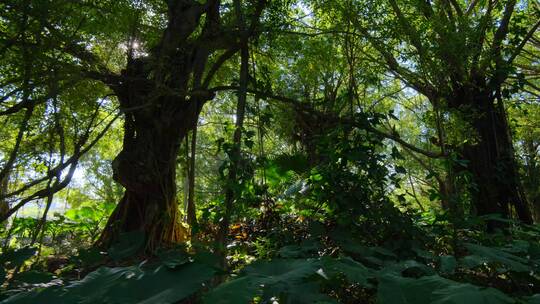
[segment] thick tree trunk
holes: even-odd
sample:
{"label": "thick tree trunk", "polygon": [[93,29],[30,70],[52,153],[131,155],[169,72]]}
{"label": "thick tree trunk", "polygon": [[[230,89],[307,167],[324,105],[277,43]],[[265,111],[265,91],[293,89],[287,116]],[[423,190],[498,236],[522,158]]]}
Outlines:
{"label": "thick tree trunk", "polygon": [[[477,133],[476,140],[464,146],[462,152],[464,158],[469,161],[468,167],[472,174],[477,189],[473,190],[473,201],[478,215],[483,215],[495,213],[499,214],[508,219],[511,214],[511,206],[513,206],[520,220],[526,223],[531,223],[532,219],[520,182],[515,160],[514,151],[503,106],[489,93],[478,93],[473,95],[467,104],[459,108],[463,116],[470,118],[471,125]],[[490,222],[488,228],[493,229],[498,223]]]}
{"label": "thick tree trunk", "polygon": [[[97,244],[103,247],[107,247],[118,238],[121,233],[136,231],[143,232],[145,237],[145,250],[149,251],[183,239],[176,193],[176,161],[180,144],[194,124],[202,107],[203,102],[211,97],[200,99],[192,97],[188,99],[180,94],[161,92],[153,81],[149,80],[145,70],[146,62],[134,60],[130,63],[124,74],[130,80],[115,90],[125,115],[123,148],[113,162],[114,179],[125,188],[124,195],[111,216]],[[175,79],[175,83],[186,84],[186,82]]]}
{"label": "thick tree trunk", "polygon": [[113,163],[115,180],[125,187],[125,194],[109,219],[105,230],[102,235],[100,242],[107,245],[116,240],[121,232],[143,231],[147,241],[147,249],[151,249],[166,243],[171,243],[180,239],[179,218],[176,196],[175,174],[177,145],[184,135],[179,132],[172,132],[177,136],[169,135],[164,126],[139,131],[132,144],[125,146]]}

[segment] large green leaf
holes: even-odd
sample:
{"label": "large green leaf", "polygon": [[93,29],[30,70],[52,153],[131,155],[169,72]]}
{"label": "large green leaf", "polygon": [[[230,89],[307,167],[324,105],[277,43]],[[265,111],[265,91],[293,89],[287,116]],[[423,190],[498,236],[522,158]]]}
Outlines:
{"label": "large green leaf", "polygon": [[204,283],[210,279],[214,275],[215,271],[207,265],[196,263],[192,263],[183,266],[177,271],[171,271],[169,268],[162,266],[137,280],[132,284],[124,283],[120,288],[127,296],[123,297],[122,301],[118,301],[118,303],[137,303],[141,304],[160,303],[175,303],[187,297],[202,288]]}
{"label": "large green leaf", "polygon": [[406,260],[395,263],[391,263],[379,271],[379,275],[391,274],[402,275],[408,274],[412,276],[419,277],[423,275],[432,275],[436,272],[430,267],[426,265],[415,260]]}
{"label": "large green leaf", "polygon": [[290,245],[279,248],[279,255],[284,258],[297,258],[311,256],[317,253],[320,247],[320,245],[317,241],[313,240],[307,240],[298,245]]}
{"label": "large green leaf", "polygon": [[362,264],[353,260],[350,257],[340,258],[341,259],[325,258],[324,261],[324,265],[323,269],[328,275],[333,276],[337,275],[342,274],[346,277],[349,282],[359,284],[363,286],[368,286],[368,279],[373,278],[374,276],[373,271]]}
{"label": "large green leaf", "polygon": [[468,284],[463,284],[434,275],[430,276],[425,276],[418,279],[409,278],[388,274],[381,277],[380,278],[377,296],[379,304],[430,304],[434,303],[441,304],[456,304],[460,303],[481,304],[499,304],[514,303],[515,301],[496,289],[490,288],[484,288]]}
{"label": "large green leaf", "polygon": [[192,258],[188,255],[184,248],[178,248],[176,249],[170,250],[159,252],[158,251],[158,256],[162,263],[166,266],[170,268],[175,268],[190,262]]}
{"label": "large green leaf", "polygon": [[116,289],[118,285],[122,284],[122,280],[131,281],[131,279],[139,278],[145,274],[138,266],[132,266],[130,267],[119,267],[117,268],[101,267],[95,271],[90,273],[80,281],[76,282],[65,288],[66,292],[60,298],[71,301],[74,303],[90,303],[98,299],[105,302],[110,302],[114,296],[110,294],[111,290]]}
{"label": "large green leaf", "polygon": [[[61,302],[60,297],[63,292],[61,288],[57,286],[47,288],[40,288],[27,292],[23,292],[16,294],[12,296],[7,299],[0,302],[2,304],[34,304],[38,303],[43,304],[66,303],[70,302]],[[75,304],[77,302],[71,302]]]}
{"label": "large green leaf", "polygon": [[479,304],[495,304],[516,303],[513,299],[507,296],[503,293],[493,288],[483,288],[469,284],[461,284],[453,284],[441,290],[438,290],[433,293],[437,299],[433,304],[460,304],[464,303]]}
{"label": "large green leaf", "polygon": [[369,265],[370,264],[377,266],[383,266],[385,262],[398,260],[395,254],[389,250],[381,247],[370,247],[361,245],[361,243],[354,239],[351,234],[346,231],[342,231],[336,230],[331,235],[332,239],[338,243],[341,248],[347,253],[351,255],[356,259],[360,260],[361,262],[365,262]]}
{"label": "large green leaf", "polygon": [[102,267],[86,276],[83,280],[74,283],[64,288],[53,287],[20,294],[10,298],[0,303],[9,304],[41,303],[46,304],[51,303],[89,304],[93,303],[124,304],[176,303],[194,293],[203,287],[203,283],[209,280],[215,273],[214,269],[204,264],[194,262],[171,269],[162,265],[155,267],[142,268],[136,266],[112,268]]}
{"label": "large green leaf", "polygon": [[290,288],[284,296],[279,299],[279,303],[290,304],[336,304],[340,302],[338,302],[327,295],[320,293],[320,285],[315,282],[307,282],[309,283],[296,284]]}
{"label": "large green leaf", "polygon": [[249,275],[263,277],[265,282],[268,284],[279,282],[293,282],[298,281],[308,276],[315,274],[320,267],[321,266],[319,261],[314,259],[277,259],[270,261],[266,261],[256,262],[246,267],[243,272]]}
{"label": "large green leaf", "polygon": [[14,280],[25,283],[32,284],[46,283],[50,281],[54,278],[53,274],[45,272],[41,272],[33,270],[28,271],[17,274],[14,278]]}
{"label": "large green leaf", "polygon": [[457,263],[457,262],[454,256],[451,256],[447,255],[445,256],[441,256],[440,259],[440,271],[444,273],[453,274],[455,270]]}
{"label": "large green leaf", "polygon": [[235,278],[218,286],[210,291],[206,296],[205,294],[204,303],[215,304],[242,303],[250,303],[254,297],[260,295],[262,292],[262,287],[259,279],[263,279],[250,276],[242,276],[244,277]]}
{"label": "large green leaf", "polygon": [[398,275],[388,274],[379,278],[378,292],[377,294],[378,302],[382,304],[413,304],[432,303],[433,298],[431,294],[433,290],[442,289],[449,285],[449,281],[438,276],[428,276],[417,279],[404,278]]}
{"label": "large green leaf", "polygon": [[528,265],[528,260],[524,258],[517,256],[495,248],[487,247],[475,244],[468,243],[464,246],[473,254],[463,258],[462,263],[466,266],[472,268],[480,265],[486,263],[499,263],[505,265],[510,270],[518,272],[528,272],[532,269]]}
{"label": "large green leaf", "polygon": [[526,302],[528,304],[540,304],[540,294],[536,294],[532,296],[527,299]]}
{"label": "large green leaf", "polygon": [[212,290],[205,296],[204,303],[220,303],[224,304],[229,303],[248,303],[256,296],[260,295],[265,299],[269,299],[273,297],[284,299],[288,299],[292,297],[294,292],[299,286],[304,284],[304,279],[317,274],[317,272],[321,267],[321,262],[314,259],[277,259],[270,261],[258,261],[244,268],[241,276],[223,284]]}

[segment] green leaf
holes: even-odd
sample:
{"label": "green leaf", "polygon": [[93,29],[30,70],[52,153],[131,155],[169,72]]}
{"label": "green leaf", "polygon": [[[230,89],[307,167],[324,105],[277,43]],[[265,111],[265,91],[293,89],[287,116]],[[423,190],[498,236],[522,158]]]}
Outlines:
{"label": "green leaf", "polygon": [[244,141],[245,146],[249,149],[252,149],[254,145],[254,141],[252,140],[247,139],[245,140]]}
{"label": "green leaf", "polygon": [[286,258],[297,258],[306,257],[311,255],[317,253],[319,248],[319,244],[312,240],[307,240],[298,245],[290,245],[280,248],[278,252],[281,257]]}
{"label": "green leaf", "polygon": [[132,283],[124,286],[120,286],[120,292],[127,297],[118,297],[118,303],[136,303],[141,304],[164,303],[175,303],[189,296],[204,287],[204,283],[214,276],[215,270],[206,265],[197,263],[191,263],[172,270],[163,266],[153,271],[147,271],[144,276]]}
{"label": "green leaf", "polygon": [[35,304],[37,303],[44,304],[67,303],[65,302],[60,302],[59,299],[60,296],[63,291],[59,286],[54,286],[45,289],[39,288],[33,290],[28,292],[21,292],[12,296],[5,300],[0,303],[3,304]]}
{"label": "green leaf", "polygon": [[205,295],[204,299],[204,303],[213,304],[244,303],[250,303],[255,296],[262,294],[262,287],[259,281],[249,276],[243,276],[245,277],[235,278],[218,286]]}
{"label": "green leaf", "polygon": [[391,157],[395,159],[404,159],[404,158],[395,145],[394,147],[393,145],[391,153]]}
{"label": "green leaf", "polygon": [[481,304],[487,303],[492,304],[499,304],[514,303],[514,300],[499,291],[492,288],[484,288],[468,284],[463,284],[440,277],[436,275],[423,277],[416,279],[406,278],[394,275],[381,276],[377,294],[378,303],[383,304],[456,304],[460,303]]}
{"label": "green leaf", "polygon": [[53,287],[19,294],[8,299],[4,303],[14,304],[33,303],[59,303],[82,304],[102,303],[113,304],[128,304],[175,303],[184,299],[202,288],[204,283],[216,273],[211,267],[200,263],[190,263],[173,269],[161,265],[144,269],[136,266],[112,268],[102,267],[86,276],[83,280],[74,283],[64,288]]}
{"label": "green leaf", "polygon": [[396,173],[403,174],[407,173],[407,170],[402,166],[395,166],[395,169]]}
{"label": "green leaf", "polygon": [[29,271],[28,271],[17,274],[14,279],[18,281],[30,284],[33,284],[46,283],[50,281],[54,278],[53,274],[45,272],[41,272],[33,270]]}
{"label": "green leaf", "polygon": [[286,282],[293,282],[298,281],[308,276],[316,274],[316,272],[320,267],[319,261],[312,259],[298,259],[294,260],[286,259],[276,259],[268,262],[264,261],[256,262],[244,268],[243,272],[248,275],[259,276],[263,276],[266,283],[270,284],[283,281]]}
{"label": "green leaf", "polygon": [[524,258],[511,254],[495,248],[487,247],[470,243],[464,244],[468,250],[473,254],[462,259],[462,263],[467,267],[472,268],[476,267],[485,263],[499,263],[507,266],[510,270],[518,272],[530,272],[530,267],[526,264],[528,264],[528,260]]}
{"label": "green leaf", "polygon": [[530,304],[540,304],[540,294],[536,294],[532,296],[527,298],[525,303]]}
{"label": "green leaf", "polygon": [[248,303],[255,297],[260,295],[267,300],[273,297],[284,298],[286,299],[296,287],[305,283],[304,279],[316,274],[321,267],[321,263],[317,260],[311,259],[276,259],[269,261],[258,261],[244,268],[241,276],[225,283],[210,291],[204,298],[205,303],[216,303],[225,304]]}
{"label": "green leaf", "polygon": [[416,253],[418,257],[424,260],[428,261],[432,261],[435,259],[435,255],[433,253],[423,249],[413,246],[412,250]]}
{"label": "green leaf", "polygon": [[446,256],[441,256],[440,259],[440,271],[444,273],[453,274],[455,270],[457,263],[457,262],[454,256],[450,256],[448,255]]}
{"label": "green leaf", "polygon": [[88,249],[81,249],[76,256],[73,257],[73,260],[77,263],[79,263],[85,266],[90,266],[97,265],[103,260],[104,256],[97,248],[90,248]]}
{"label": "green leaf", "polygon": [[432,290],[441,289],[449,285],[449,281],[438,276],[429,276],[416,279],[405,278],[398,275],[388,274],[379,278],[379,283],[377,293],[378,304],[415,304],[432,303],[433,297],[431,296]]}
{"label": "green leaf", "polygon": [[429,200],[432,201],[438,200],[440,198],[440,194],[436,191],[431,190],[430,192],[429,190]]}
{"label": "green leaf", "polygon": [[434,294],[437,300],[433,304],[442,304],[481,303],[497,304],[514,303],[516,302],[514,300],[498,290],[491,288],[484,288],[468,284],[455,284],[443,289],[435,291]]}
{"label": "green leaf", "polygon": [[392,263],[381,270],[380,273],[381,275],[390,274],[396,274],[401,275],[406,273],[407,274],[415,276],[427,275],[431,275],[436,272],[430,267],[414,260],[406,260],[396,263]]}
{"label": "green leaf", "polygon": [[319,284],[312,282],[307,283],[294,285],[294,287],[288,290],[287,294],[280,298],[279,303],[290,304],[331,304],[338,304],[339,302],[325,294],[321,293]]}
{"label": "green leaf", "polygon": [[186,264],[190,262],[190,256],[186,253],[184,249],[182,248],[183,249],[173,250],[169,250],[161,252],[158,253],[158,256],[164,265],[170,268],[173,268]]}
{"label": "green leaf", "polygon": [[268,166],[271,167],[275,167],[278,174],[284,175],[287,171],[291,171],[295,172],[299,174],[307,172],[310,167],[306,156],[301,154],[295,154],[291,155],[287,154],[282,154],[277,156],[272,160],[269,161]]}
{"label": "green leaf", "polygon": [[375,277],[371,270],[360,263],[355,261],[348,257],[336,259],[331,258],[327,258],[323,260],[324,264],[323,268],[326,273],[331,276],[335,276],[341,274],[345,276],[350,283],[354,283],[359,284],[362,286],[368,286],[368,279]]}
{"label": "green leaf", "polygon": [[300,193],[302,189],[303,189],[306,187],[307,183],[305,180],[299,180],[293,184],[284,191],[284,193],[279,197],[282,198],[287,198],[289,197]]}
{"label": "green leaf", "polygon": [[122,234],[120,234],[119,241],[111,246],[108,251],[109,256],[114,260],[119,260],[127,258],[132,256],[140,250],[144,244],[145,236],[143,232],[139,231],[134,231]]}
{"label": "green leaf", "polygon": [[69,299],[72,303],[87,303],[89,304],[98,299],[112,302],[110,291],[119,284],[124,284],[123,281],[128,279],[141,277],[143,273],[141,269],[135,266],[129,267],[120,267],[116,268],[100,267],[95,271],[90,273],[80,281],[75,282],[65,288],[65,293],[61,295],[61,299],[65,299],[66,303]]}

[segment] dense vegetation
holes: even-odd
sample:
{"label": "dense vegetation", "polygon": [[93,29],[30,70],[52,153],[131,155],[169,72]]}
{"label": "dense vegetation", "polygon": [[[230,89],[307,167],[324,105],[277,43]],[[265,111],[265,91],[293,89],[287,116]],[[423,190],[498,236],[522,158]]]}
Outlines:
{"label": "dense vegetation", "polygon": [[0,7],[0,303],[507,303],[540,303],[540,3],[533,0],[74,0],[4,0]]}

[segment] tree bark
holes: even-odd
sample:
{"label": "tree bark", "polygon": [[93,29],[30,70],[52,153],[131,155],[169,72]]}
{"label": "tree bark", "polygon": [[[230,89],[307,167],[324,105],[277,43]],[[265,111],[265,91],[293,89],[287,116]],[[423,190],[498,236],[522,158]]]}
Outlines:
{"label": "tree bark", "polygon": [[195,199],[195,174],[196,154],[197,132],[197,121],[194,126],[192,131],[191,144],[190,148],[191,150],[191,155],[189,159],[188,180],[188,189],[187,212],[187,222],[192,228],[197,226],[196,212]]}
{"label": "tree bark", "polygon": [[[473,191],[473,203],[478,215],[499,214],[508,219],[511,214],[511,206],[513,206],[520,220],[526,223],[532,223],[532,218],[521,185],[517,169],[513,146],[505,111],[501,101],[496,99],[494,93],[481,91],[474,91],[469,98],[457,98],[449,104],[458,110],[462,116],[470,119],[471,125],[477,134],[476,142],[467,143],[462,149],[462,155],[468,162],[467,166],[471,173],[476,187]],[[491,221],[487,224],[490,231],[501,224]],[[466,101],[465,103],[456,103],[457,100]]]}
{"label": "tree bark", "polygon": [[[119,238],[121,233],[136,231],[144,232],[146,240],[146,252],[181,240],[180,218],[176,196],[176,162],[180,143],[195,123],[204,102],[213,96],[193,97],[189,98],[180,94],[158,92],[156,83],[148,79],[147,69],[149,60],[131,60],[123,74],[128,80],[115,90],[125,114],[123,148],[113,162],[113,178],[125,188],[124,195],[109,219],[107,224],[97,244],[106,247]],[[181,75],[170,81],[182,85],[181,90],[187,88],[187,83]]]}

